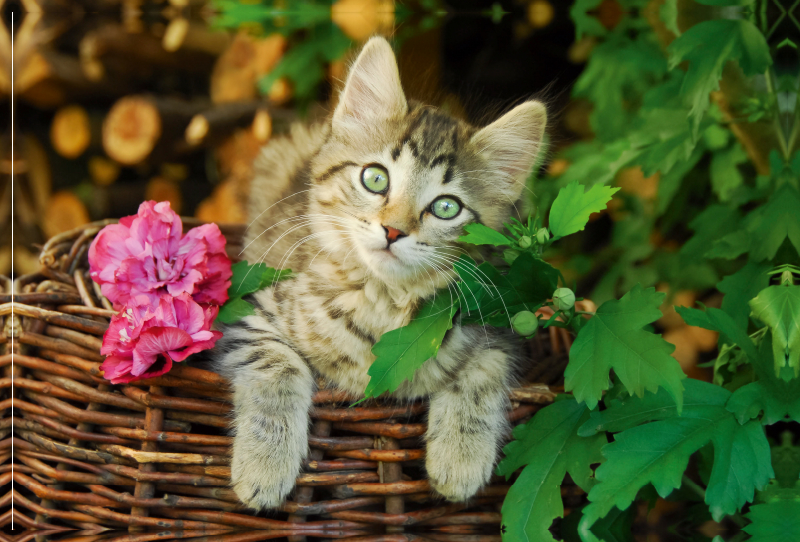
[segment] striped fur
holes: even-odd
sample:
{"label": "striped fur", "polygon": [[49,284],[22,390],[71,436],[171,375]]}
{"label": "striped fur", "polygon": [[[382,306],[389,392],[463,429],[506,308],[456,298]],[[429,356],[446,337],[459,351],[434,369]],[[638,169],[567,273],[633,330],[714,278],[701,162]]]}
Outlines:
{"label": "striped fur", "polygon": [[[536,154],[545,124],[544,108],[538,102],[526,102],[480,131],[435,109],[404,99],[393,54],[385,39],[372,38],[354,64],[339,103],[330,120],[314,127],[295,126],[288,137],[270,143],[259,159],[249,195],[249,211],[252,218],[244,256],[249,261],[293,269],[297,276],[251,296],[258,312],[225,329],[215,354],[218,370],[233,382],[235,410],[232,476],[235,491],[245,504],[258,509],[280,505],[291,489],[307,449],[308,414],[316,377],[354,394],[362,394],[369,380],[372,346],[383,333],[407,324],[421,304],[438,290],[452,288],[452,262],[466,249],[456,242],[466,224],[477,221],[498,228],[518,200]],[[489,480],[501,438],[507,428],[504,408],[518,348],[514,339],[496,328],[455,326],[448,334],[438,356],[427,363],[393,395],[401,399],[430,398],[426,467],[434,489],[453,502],[468,499]],[[360,182],[362,168],[376,163],[388,170],[389,188],[385,194],[370,193]],[[432,214],[431,203],[443,194],[459,199],[463,209],[455,218],[444,220]],[[404,233],[390,244],[385,226]]]}

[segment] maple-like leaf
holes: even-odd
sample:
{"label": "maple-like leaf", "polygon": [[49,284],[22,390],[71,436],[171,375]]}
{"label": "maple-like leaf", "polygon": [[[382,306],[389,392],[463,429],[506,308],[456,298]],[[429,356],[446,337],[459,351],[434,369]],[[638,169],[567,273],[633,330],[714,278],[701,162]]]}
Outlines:
{"label": "maple-like leaf", "polygon": [[755,261],[770,260],[774,258],[778,250],[783,243],[788,238],[798,252],[800,252],[800,199],[800,193],[789,184],[785,184],[770,197],[766,204],[756,209],[748,216],[749,222],[748,229],[754,241],[750,249],[750,256]]}
{"label": "maple-like leaf", "polygon": [[800,378],[794,378],[787,381],[780,378],[775,374],[772,347],[773,338],[768,335],[764,338],[759,346],[758,357],[751,362],[759,379],[737,389],[727,404],[727,409],[736,414],[741,423],[758,416],[760,412],[764,412],[764,424],[772,424],[785,419],[790,419],[800,423]]}
{"label": "maple-like leaf", "polygon": [[604,210],[612,197],[621,188],[612,188],[599,185],[592,186],[589,190],[584,192],[584,186],[577,183],[571,183],[560,190],[550,210],[549,219],[549,227],[555,239],[583,230],[587,223],[591,214]]}
{"label": "maple-like leaf", "polygon": [[654,288],[644,289],[638,285],[619,300],[613,300],[603,303],[595,314],[581,330],[570,350],[568,365],[565,372],[565,391],[572,391],[578,401],[585,401],[590,408],[594,408],[605,390],[609,389],[609,369],[613,369],[627,390],[632,394],[642,396],[645,390],[655,392],[660,387],[665,388],[673,398],[679,409],[682,402],[682,380],[686,377],[676,360],[670,356],[675,347],[658,336],[641,328],[663,316],[659,309],[665,294],[656,292]]}
{"label": "maple-like leaf", "polygon": [[685,32],[671,43],[668,48],[670,70],[686,60],[690,63],[680,93],[691,105],[690,117],[696,135],[703,115],[709,106],[709,94],[713,91],[718,90],[723,68],[728,61],[736,60],[744,73],[750,76],[763,73],[772,63],[769,47],[764,36],[755,25],[744,19],[718,19],[698,23]]}
{"label": "maple-like leaf", "polygon": [[615,506],[624,510],[631,504],[642,487],[651,483],[660,496],[665,497],[681,485],[690,456],[710,441],[714,447],[714,464],[711,472],[705,499],[715,519],[734,513],[753,498],[755,489],[764,487],[774,474],[770,465],[769,445],[761,425],[756,420],[741,425],[725,406],[732,394],[723,388],[690,378],[685,383],[685,398],[681,414],[671,398],[664,390],[640,398],[630,397],[611,405],[607,410],[592,414],[588,423],[579,429],[578,434],[588,436],[600,431],[621,431],[614,435],[614,442],[602,448],[607,461],[596,470],[597,483],[589,493],[590,505],[586,507],[581,524],[588,526]]}
{"label": "maple-like leaf", "polygon": [[748,542],[795,542],[800,539],[800,501],[792,500],[788,501],[777,501],[752,506],[749,513],[745,517],[751,521],[743,530],[752,536]]}
{"label": "maple-like leaf", "polygon": [[452,326],[452,320],[459,306],[458,298],[449,296],[446,292],[440,292],[434,298],[426,302],[412,321],[407,325],[385,333],[373,347],[371,352],[377,357],[367,372],[371,378],[365,392],[365,397],[374,397],[386,392],[396,390],[405,380],[412,380],[415,372],[425,361],[436,356],[445,334]]}
{"label": "maple-like leaf", "polygon": [[[781,367],[788,366],[794,369],[795,376],[800,375],[800,285],[782,284],[768,287],[761,291],[750,303],[754,316],[766,324],[772,330],[774,359],[776,375],[780,372]],[[800,215],[800,207],[795,211]]]}
{"label": "maple-like leaf", "polygon": [[503,540],[536,542],[555,541],[549,529],[554,519],[564,515],[560,487],[567,472],[583,490],[588,491],[594,481],[591,465],[602,462],[601,447],[608,441],[603,433],[583,438],[577,435],[577,429],[588,420],[589,412],[586,406],[570,398],[557,401],[537,412],[531,421],[514,429],[514,440],[503,449],[505,457],[498,466],[497,473],[508,477],[521,466],[525,467],[505,498],[502,509]]}

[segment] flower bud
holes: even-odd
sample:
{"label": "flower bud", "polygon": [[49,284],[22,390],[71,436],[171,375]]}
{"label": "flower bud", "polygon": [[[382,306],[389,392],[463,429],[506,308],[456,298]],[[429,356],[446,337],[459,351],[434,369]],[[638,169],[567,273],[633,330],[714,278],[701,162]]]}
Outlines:
{"label": "flower bud", "polygon": [[550,236],[550,234],[547,228],[540,228],[536,233],[536,239],[539,244],[544,244],[549,240]]}
{"label": "flower bud", "polygon": [[532,242],[530,237],[528,236],[523,236],[519,239],[518,243],[521,248],[527,248],[531,246]]}
{"label": "flower bud", "polygon": [[529,336],[533,334],[538,327],[539,321],[536,315],[529,311],[521,311],[514,315],[511,321],[512,328],[516,334],[524,336]]}
{"label": "flower bud", "polygon": [[557,310],[568,310],[574,306],[575,300],[575,294],[570,288],[558,288],[553,295],[553,299],[554,305]]}

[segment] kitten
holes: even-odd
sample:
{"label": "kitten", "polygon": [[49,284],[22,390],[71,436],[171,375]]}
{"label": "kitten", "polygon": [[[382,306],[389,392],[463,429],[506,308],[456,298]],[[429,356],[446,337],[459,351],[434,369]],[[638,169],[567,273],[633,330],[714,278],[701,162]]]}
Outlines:
{"label": "kitten", "polygon": [[[371,348],[383,333],[408,324],[422,303],[454,279],[452,264],[464,250],[457,241],[467,223],[478,222],[497,229],[510,214],[533,164],[545,128],[546,110],[540,102],[527,101],[481,130],[404,97],[393,52],[384,38],[371,38],[351,68],[337,107],[329,121],[312,127],[294,126],[289,137],[270,142],[257,162],[248,202],[251,220],[244,256],[248,262],[266,261],[270,266],[291,268],[297,276],[251,296],[257,313],[225,329],[216,354],[217,369],[233,383],[234,397],[233,489],[243,502],[256,509],[278,506],[292,489],[308,449],[309,411],[317,377],[356,395],[362,394],[370,379]],[[432,488],[451,501],[463,501],[474,495],[490,478],[506,422],[507,394],[519,345],[504,329],[454,326],[447,334],[437,357],[426,362],[410,382],[405,382],[393,395],[405,399],[429,397],[426,467]]]}

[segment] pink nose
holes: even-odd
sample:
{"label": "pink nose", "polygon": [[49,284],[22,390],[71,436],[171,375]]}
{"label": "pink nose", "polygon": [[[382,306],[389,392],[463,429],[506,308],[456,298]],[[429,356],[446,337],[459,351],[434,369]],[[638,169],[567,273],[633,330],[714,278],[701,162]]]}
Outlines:
{"label": "pink nose", "polygon": [[396,241],[399,237],[403,237],[406,235],[398,229],[388,226],[383,226],[386,231],[386,237],[389,243]]}

